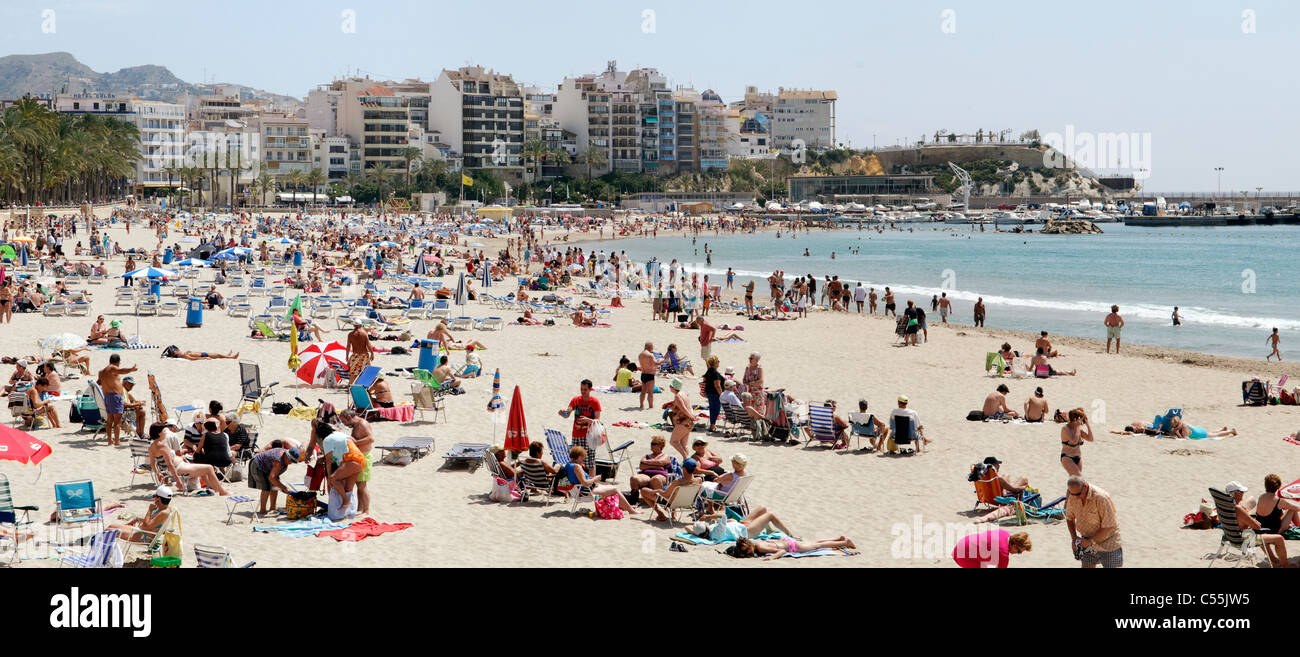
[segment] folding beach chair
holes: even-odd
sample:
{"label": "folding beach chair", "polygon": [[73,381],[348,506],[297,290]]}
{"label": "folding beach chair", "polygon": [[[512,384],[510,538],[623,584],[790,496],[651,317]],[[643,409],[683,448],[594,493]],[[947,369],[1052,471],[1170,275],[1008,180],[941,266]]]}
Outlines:
{"label": "folding beach chair", "polygon": [[856,438],[859,450],[861,447],[861,442],[864,437],[869,439],[877,437],[877,432],[875,424],[875,419],[873,414],[860,412],[848,413],[848,419],[851,426],[852,436]]}
{"label": "folding beach chair", "polygon": [[156,532],[140,531],[151,539],[146,543],[128,542],[124,552],[129,555],[133,549],[143,549],[146,557],[150,558],[160,556],[161,550],[167,534],[175,534],[179,539],[182,535],[182,528],[180,511],[171,507],[167,518]]}
{"label": "folding beach chair", "polygon": [[919,452],[920,443],[910,417],[906,416],[891,415],[889,424],[891,429],[888,447],[889,453],[901,453],[902,448],[910,447],[913,453]]}
{"label": "folding beach chair", "polygon": [[834,445],[839,442],[834,430],[833,411],[829,406],[813,404],[809,406],[809,420],[808,429],[809,437],[805,443],[805,447],[815,440],[821,445]]}
{"label": "folding beach chair", "polygon": [[1181,418],[1181,408],[1168,409],[1167,414],[1155,416],[1152,424],[1147,426],[1146,428],[1157,432],[1161,434],[1166,434],[1172,431],[1172,419],[1176,417]]}
{"label": "folding beach chair", "polygon": [[14,505],[9,481],[6,475],[0,472],[0,527],[6,527],[12,531],[11,537],[5,538],[0,536],[0,545],[9,540],[14,543],[14,549],[10,563],[16,562],[20,559],[19,554],[19,544],[26,541],[20,541],[18,537],[20,533],[34,524],[30,517],[30,513],[40,509],[36,506],[18,506]]}
{"label": "folding beach chair", "polygon": [[138,475],[147,475],[154,484],[158,485],[157,479],[150,466],[149,451],[152,441],[137,437],[133,437],[129,440],[130,454],[132,459],[131,482],[130,486],[134,486],[134,480]]}
{"label": "folding beach chair", "polygon": [[786,408],[786,399],[783,390],[766,391],[765,420],[767,424],[767,438],[778,442],[789,441],[798,442],[799,430]]}
{"label": "folding beach chair", "polygon": [[[1239,524],[1235,503],[1231,495],[1218,489],[1210,488],[1209,490],[1215,505],[1222,533],[1220,545],[1217,551],[1204,557],[1210,561],[1209,567],[1213,567],[1215,561],[1219,559],[1227,560],[1235,560],[1237,566],[1248,559],[1253,566],[1256,561],[1256,551],[1261,545],[1260,540],[1251,529],[1243,530]],[[1234,548],[1240,551],[1240,556],[1229,553]]]}
{"label": "folding beach chair", "polygon": [[65,564],[81,568],[110,568],[116,566],[122,555],[118,542],[120,531],[115,529],[98,532],[93,536],[89,547],[85,553],[60,558],[60,567]]}
{"label": "folding beach chair", "polygon": [[272,389],[278,382],[274,382],[263,386],[260,377],[260,366],[256,363],[239,361],[241,397],[236,405],[237,421],[242,421],[242,414],[251,413],[256,416],[260,427],[263,423],[262,412],[267,403],[274,395]]}
{"label": "folding beach chair", "polygon": [[254,566],[256,562],[249,562],[239,566],[235,566],[229,550],[224,547],[198,544],[194,546],[197,568],[248,568]]}
{"label": "folding beach chair", "polygon": [[[1004,493],[997,471],[990,468],[984,478],[973,481],[976,498],[973,510],[977,509],[982,505],[993,507],[1003,506],[998,500]],[[972,466],[972,473],[976,466]]]}
{"label": "folding beach chair", "polygon": [[104,527],[102,501],[95,493],[93,482],[88,479],[55,482],[55,513],[57,540],[62,544],[67,542],[67,530],[74,527],[79,529],[84,526],[96,526],[101,532]]}
{"label": "folding beach chair", "polygon": [[375,383],[382,371],[381,367],[372,365],[366,367],[353,383],[352,385],[360,386],[368,390]]}
{"label": "folding beach chair", "polygon": [[91,438],[92,442],[100,432],[106,429],[106,414],[102,391],[97,382],[88,380],[86,389],[80,394],[75,402],[82,419],[82,430],[90,430],[94,432]]}
{"label": "folding beach chair", "polygon": [[900,315],[897,319],[896,327],[895,331],[896,337],[895,345],[905,342],[907,334],[907,329],[909,321],[908,317],[904,315]]}
{"label": "folding beach chair", "polygon": [[692,512],[696,509],[696,502],[702,488],[702,484],[688,484],[690,485],[677,486],[667,498],[661,492],[657,497],[665,503],[665,511],[670,519],[670,526],[675,526],[678,512],[685,510]]}
{"label": "folding beach chair", "polygon": [[442,413],[444,422],[447,420],[446,411],[446,405],[443,395],[435,394],[434,389],[421,383],[411,385],[411,394],[416,412],[420,413],[421,420],[424,420],[426,412],[433,412],[433,423],[437,422],[438,413]]}
{"label": "folding beach chair", "polygon": [[999,352],[987,352],[984,370],[986,373],[993,369],[998,377],[1003,376],[1006,369],[1006,364]]}
{"label": "folding beach chair", "polygon": [[569,455],[570,446],[567,439],[561,432],[551,429],[545,429],[544,432],[548,449],[551,455],[553,461],[557,467],[562,467],[570,462]]}
{"label": "folding beach chair", "polygon": [[379,412],[370,395],[367,389],[359,385],[351,385],[349,388],[349,396],[351,403],[351,408],[365,419],[369,420],[372,416],[379,416]]}

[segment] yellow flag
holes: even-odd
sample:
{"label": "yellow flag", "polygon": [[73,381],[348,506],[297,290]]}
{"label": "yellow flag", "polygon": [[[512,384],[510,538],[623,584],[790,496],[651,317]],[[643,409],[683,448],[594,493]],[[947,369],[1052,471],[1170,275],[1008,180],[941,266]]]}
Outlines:
{"label": "yellow flag", "polygon": [[469,186],[473,186],[474,182],[473,178],[467,176],[462,173],[462,185]]}

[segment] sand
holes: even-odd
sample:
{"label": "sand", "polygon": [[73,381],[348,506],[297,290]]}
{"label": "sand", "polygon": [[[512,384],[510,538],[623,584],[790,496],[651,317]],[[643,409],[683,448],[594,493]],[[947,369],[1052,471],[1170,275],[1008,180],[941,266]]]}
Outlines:
{"label": "sand", "polygon": [[[938,537],[969,532],[975,493],[966,478],[970,465],[994,454],[1005,462],[1004,473],[1025,477],[1049,499],[1064,495],[1066,475],[1059,461],[1060,425],[1013,425],[967,422],[965,418],[999,382],[1011,387],[1010,402],[1015,409],[1041,384],[1053,409],[1083,407],[1091,414],[1098,439],[1083,448],[1084,475],[1112,495],[1117,505],[1127,567],[1197,567],[1219,544],[1220,531],[1183,530],[1181,519],[1215,488],[1236,479],[1259,491],[1265,474],[1276,472],[1286,483],[1298,476],[1285,467],[1300,451],[1281,439],[1300,425],[1295,407],[1241,408],[1240,382],[1254,374],[1275,380],[1280,372],[1300,375],[1292,366],[1125,345],[1124,355],[1107,354],[1096,340],[1057,337],[1056,368],[1078,369],[1080,375],[1047,380],[994,378],[981,371],[984,355],[1006,340],[1023,353],[1033,347],[1031,334],[931,324],[928,344],[896,348],[893,320],[816,311],[798,322],[753,322],[714,310],[714,323],[744,323],[746,343],[713,345],[723,364],[742,370],[749,352],[760,352],[768,383],[803,401],[836,399],[845,411],[866,397],[875,413],[886,414],[899,394],[907,394],[933,444],[919,456],[893,456],[711,437],[709,447],[726,458],[743,451],[756,478],[748,493],[750,505],[770,508],[803,538],[851,537],[858,544],[858,556],[763,561],[731,559],[708,545],[669,552],[673,528],[641,516],[603,522],[572,514],[567,502],[492,503],[488,472],[444,468],[441,454],[456,442],[503,441],[505,412],[487,413],[492,371],[501,368],[504,398],[520,385],[531,437],[541,441],[544,427],[568,431],[569,422],[557,416],[585,377],[608,386],[622,354],[633,358],[647,339],[660,348],[676,341],[702,372],[695,332],[651,320],[650,305],[635,301],[611,313],[612,328],[506,326],[505,331],[464,333],[489,345],[482,357],[489,375],[466,383],[467,394],[449,398],[446,422],[373,423],[378,445],[403,436],[435,436],[435,454],[404,467],[375,464],[372,516],[382,522],[413,522],[412,528],[355,543],[252,532],[247,504],[228,526],[222,497],[180,497],[172,505],[182,513],[187,568],[193,565],[193,544],[225,545],[239,562],[256,561],[259,567],[473,566],[952,567],[951,544]],[[35,431],[55,451],[39,468],[0,460],[19,504],[38,504],[44,518],[53,508],[53,482],[89,477],[105,501],[124,500],[130,513],[142,514],[153,490],[145,475],[131,482],[129,451],[65,426],[62,430]],[[206,311],[202,329],[184,329],[184,317],[141,318],[140,331],[148,343],[215,352],[240,351],[241,359],[261,363],[263,381],[281,381],[276,399],[347,403],[342,390],[296,388],[286,343],[248,340],[247,320]],[[231,408],[239,395],[236,361],[164,361],[155,350],[91,351],[94,370],[104,367],[111,352],[157,377],[168,407],[216,398]],[[87,287],[96,295],[91,318],[49,318],[27,313],[0,331],[0,354],[32,354],[38,337],[64,331],[85,335],[96,313],[122,320],[132,334],[137,319],[112,303],[111,284]],[[1233,425],[1241,435],[1216,441],[1185,441],[1112,435],[1106,431],[1162,412],[1179,406],[1190,423],[1215,429]],[[1012,558],[1011,567],[1075,567],[1065,524],[1026,526],[1035,549]],[[605,425],[624,420],[659,421],[659,412],[638,411],[636,394],[600,394]],[[260,443],[284,436],[306,440],[308,423],[270,414],[262,419]],[[634,440],[633,459],[643,456],[657,431],[609,427],[613,444]],[[128,239],[120,228],[109,232],[125,245],[154,246],[150,231],[135,229]],[[416,357],[380,355],[375,362],[386,369],[416,365]],[[481,318],[501,312],[472,301],[463,313]],[[333,320],[319,320],[333,340],[345,338]],[[409,399],[407,380],[392,380],[397,397]],[[35,558],[20,567],[54,567],[55,560]],[[419,319],[411,329],[421,336],[434,322]],[[625,464],[617,480],[623,490],[633,469]],[[85,379],[65,382],[65,390],[80,391]],[[685,389],[701,404],[696,378]],[[110,275],[121,275],[124,262],[110,261]],[[231,490],[256,497],[245,482]],[[288,479],[300,481],[304,468],[298,465]]]}

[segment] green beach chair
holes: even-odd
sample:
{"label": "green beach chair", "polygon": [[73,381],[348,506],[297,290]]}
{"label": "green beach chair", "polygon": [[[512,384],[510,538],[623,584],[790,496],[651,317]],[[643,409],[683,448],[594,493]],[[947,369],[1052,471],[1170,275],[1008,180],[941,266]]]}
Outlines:
{"label": "green beach chair", "polygon": [[988,352],[986,355],[986,360],[984,368],[985,372],[987,372],[991,369],[996,366],[997,376],[1002,377],[1006,369],[1006,364],[1004,360],[998,352]]}

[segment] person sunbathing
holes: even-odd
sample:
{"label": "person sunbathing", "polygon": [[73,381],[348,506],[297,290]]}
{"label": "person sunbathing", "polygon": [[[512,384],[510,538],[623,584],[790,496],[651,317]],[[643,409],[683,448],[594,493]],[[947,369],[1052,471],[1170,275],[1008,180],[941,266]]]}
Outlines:
{"label": "person sunbathing", "polygon": [[100,315],[92,326],[87,341],[88,344],[103,344],[107,342],[108,325],[105,320],[104,316]]}
{"label": "person sunbathing", "polygon": [[152,500],[143,517],[137,518],[125,523],[109,525],[106,529],[119,531],[121,539],[129,542],[144,543],[152,541],[170,516],[171,512],[169,505],[174,495],[173,490],[164,484],[156,489]]}
{"label": "person sunbathing", "polygon": [[[1274,567],[1289,568],[1285,538],[1279,533],[1269,533],[1267,528],[1257,517],[1253,511],[1258,509],[1258,502],[1254,499],[1245,500],[1244,495],[1247,491],[1247,487],[1233,480],[1226,485],[1224,491],[1233,497],[1236,512],[1237,522],[1241,529],[1248,529],[1254,531],[1266,554]],[[1274,513],[1280,510],[1275,507]]]}
{"label": "person sunbathing", "polygon": [[1005,364],[1005,371],[1013,371],[1013,361],[1017,354],[1012,349],[1009,343],[1003,343],[999,352]]}
{"label": "person sunbathing", "polygon": [[1024,419],[1028,422],[1044,422],[1050,407],[1045,399],[1042,387],[1037,387],[1033,396],[1027,399],[1024,405]]}
{"label": "person sunbathing", "polygon": [[833,539],[820,539],[808,541],[804,541],[793,538],[787,537],[773,540],[763,539],[753,539],[746,537],[738,538],[734,546],[728,549],[728,554],[740,558],[756,557],[761,554],[766,555],[765,560],[773,560],[784,556],[788,553],[801,554],[821,549],[856,548],[854,542],[845,536],[840,536]]}
{"label": "person sunbathing", "polygon": [[1202,427],[1198,427],[1189,425],[1180,417],[1174,417],[1170,419],[1170,435],[1177,438],[1190,439],[1218,438],[1237,435],[1237,430],[1224,426],[1220,431],[1208,431]]}
{"label": "person sunbathing", "polygon": [[1000,384],[994,392],[989,393],[983,404],[982,411],[985,419],[997,420],[1010,419],[1015,419],[1019,417],[1018,413],[1008,407],[1006,400],[1006,396],[1009,392],[1009,388],[1004,384]]}
{"label": "person sunbathing", "polygon": [[1040,337],[1036,340],[1035,345],[1036,349],[1041,350],[1047,358],[1054,358],[1060,356],[1059,352],[1056,351],[1047,337],[1049,332],[1041,330]]}
{"label": "person sunbathing", "polygon": [[651,452],[639,461],[637,473],[633,474],[630,479],[630,489],[635,496],[645,499],[647,489],[653,495],[657,495],[657,491],[662,491],[667,484],[667,479],[671,474],[671,456],[663,452],[667,440],[662,436],[654,436],[651,440]]}
{"label": "person sunbathing", "polygon": [[165,358],[176,358],[191,361],[221,359],[235,359],[239,358],[239,352],[230,352],[226,354],[218,354],[206,352],[198,352],[181,350],[177,347],[173,345],[166,348],[161,355]]}
{"label": "person sunbathing", "polygon": [[1038,366],[1044,366],[1048,367],[1049,376],[1058,376],[1062,375],[1069,376],[1075,376],[1078,370],[1063,371],[1054,369],[1047,361],[1048,357],[1043,347],[1038,347],[1035,355],[1031,360],[1031,371],[1037,371]]}
{"label": "person sunbathing", "polygon": [[991,456],[984,459],[983,464],[988,467],[985,471],[985,479],[995,474],[1003,490],[1014,494],[1018,494],[1024,491],[1030,485],[1026,477],[1020,477],[1013,479],[1008,475],[1001,473],[1000,468],[1002,462],[995,457]]}
{"label": "person sunbathing", "polygon": [[524,315],[518,318],[517,323],[523,325],[542,325],[544,321],[534,318],[531,310],[525,310]]}
{"label": "person sunbathing", "polygon": [[440,320],[439,324],[427,334],[427,339],[436,341],[448,348],[461,348],[471,345],[478,349],[486,349],[486,346],[476,340],[470,340],[463,343],[455,339],[450,332],[448,324],[445,320]]}

